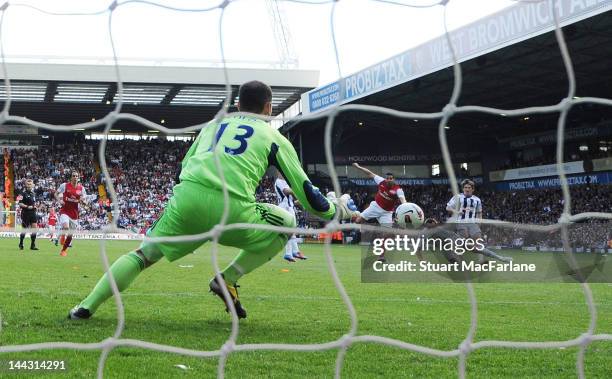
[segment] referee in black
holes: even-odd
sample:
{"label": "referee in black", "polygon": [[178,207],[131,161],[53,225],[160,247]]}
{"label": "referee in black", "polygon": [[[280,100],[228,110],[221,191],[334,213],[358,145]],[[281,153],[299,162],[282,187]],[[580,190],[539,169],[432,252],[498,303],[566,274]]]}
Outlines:
{"label": "referee in black", "polygon": [[[25,228],[37,229],[36,198],[33,190],[34,184],[32,179],[27,179],[25,183],[25,189],[22,194],[22,198],[17,205],[21,208],[22,227]],[[31,244],[30,249],[33,250],[39,250],[35,245],[36,235],[36,231],[31,233]],[[20,238],[19,249],[24,250],[23,242],[27,233],[21,233]]]}

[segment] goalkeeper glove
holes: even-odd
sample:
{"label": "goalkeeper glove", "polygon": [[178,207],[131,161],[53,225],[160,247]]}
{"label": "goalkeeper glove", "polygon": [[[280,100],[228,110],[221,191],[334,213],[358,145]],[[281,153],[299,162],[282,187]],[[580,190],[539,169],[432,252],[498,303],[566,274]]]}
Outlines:
{"label": "goalkeeper glove", "polygon": [[334,192],[329,192],[327,195],[328,200],[334,204],[336,209],[336,213],[338,214],[338,219],[341,221],[351,221],[361,214],[357,211],[352,211],[348,206],[348,199],[350,199],[350,195],[344,195],[339,199],[336,198]]}

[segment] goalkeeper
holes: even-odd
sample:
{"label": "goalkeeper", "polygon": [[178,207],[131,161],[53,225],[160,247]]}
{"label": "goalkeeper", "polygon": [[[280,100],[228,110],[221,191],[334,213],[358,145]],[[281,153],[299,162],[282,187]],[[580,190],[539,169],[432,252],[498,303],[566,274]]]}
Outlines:
{"label": "goalkeeper", "polygon": [[[268,116],[272,114],[272,93],[269,86],[259,81],[252,81],[242,85],[239,90],[239,110],[254,115],[238,115],[225,118],[218,125],[212,123],[202,130],[182,161],[180,183],[174,187],[173,194],[162,215],[147,232],[148,237],[159,237],[191,235],[207,232],[220,223],[224,208],[223,184],[215,164],[214,152],[218,157],[224,175],[229,196],[227,224],[244,223],[271,225],[282,227],[295,227],[295,218],[286,211],[275,205],[255,202],[255,189],[269,166],[275,166],[285,178],[306,211],[327,220],[332,219],[337,211],[340,220],[350,219],[352,213],[343,203],[331,203],[311,183],[302,168],[294,148],[288,140],[255,114]],[[220,244],[241,249],[237,256],[222,272],[224,282],[213,277],[209,284],[210,290],[224,301],[222,286],[226,286],[239,318],[246,318],[247,314],[239,301],[236,282],[243,276],[263,265],[283,249],[288,239],[288,235],[274,231],[251,229],[236,229],[223,232],[219,237]],[[124,255],[114,262],[110,269],[120,291],[125,290],[142,271],[164,257],[171,262],[191,253],[208,240],[183,242],[145,242],[136,250]],[[86,298],[69,312],[69,319],[87,319],[113,294],[109,279],[106,273]]]}

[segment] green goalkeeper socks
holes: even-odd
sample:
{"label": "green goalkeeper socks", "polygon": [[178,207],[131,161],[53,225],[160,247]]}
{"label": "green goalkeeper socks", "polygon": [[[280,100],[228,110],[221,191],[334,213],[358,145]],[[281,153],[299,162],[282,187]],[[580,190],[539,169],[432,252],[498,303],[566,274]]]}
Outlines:
{"label": "green goalkeeper socks", "polygon": [[[134,251],[122,256],[114,262],[110,268],[114,279],[120,292],[125,290],[140,273],[144,268],[144,262]],[[90,294],[81,302],[79,306],[87,309],[93,314],[99,306],[112,296],[112,288],[107,274],[105,274],[98,282]]]}
{"label": "green goalkeeper socks", "polygon": [[232,263],[222,271],[225,281],[229,284],[234,285],[242,276],[251,272],[271,260],[284,246],[287,240],[288,239],[284,236],[280,238],[276,238],[264,251],[256,252],[241,250]]}

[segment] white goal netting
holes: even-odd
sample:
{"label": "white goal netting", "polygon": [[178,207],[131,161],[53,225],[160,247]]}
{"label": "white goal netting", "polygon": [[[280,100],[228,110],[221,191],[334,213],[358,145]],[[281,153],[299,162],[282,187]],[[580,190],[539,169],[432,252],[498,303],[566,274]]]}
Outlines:
{"label": "white goal netting", "polygon": [[[112,286],[117,307],[117,326],[113,335],[101,341],[89,343],[53,342],[18,345],[0,346],[0,354],[49,349],[100,350],[97,375],[102,378],[109,353],[117,347],[132,347],[196,357],[215,357],[219,359],[217,376],[224,377],[228,355],[238,352],[264,350],[306,351],[338,350],[334,375],[340,378],[345,356],[351,345],[361,343],[377,343],[438,357],[456,357],[458,361],[457,372],[460,378],[466,377],[466,361],[473,350],[489,348],[542,349],[578,347],[576,362],[577,377],[585,378],[584,360],[587,347],[595,340],[612,340],[611,334],[595,334],[597,323],[597,311],[589,284],[581,284],[590,317],[588,328],[580,335],[568,340],[531,342],[486,340],[474,340],[478,322],[478,304],[472,283],[465,284],[471,306],[470,327],[463,341],[453,350],[440,350],[400,340],[374,335],[358,334],[358,315],[339,277],[332,256],[331,241],[328,237],[324,249],[328,267],[335,285],[350,316],[350,327],[341,338],[324,343],[314,344],[237,344],[240,329],[235,309],[231,306],[232,322],[231,331],[225,343],[216,350],[202,351],[138,340],[122,338],[125,322],[123,303],[113,279]],[[563,164],[564,148],[563,142],[567,115],[573,105],[587,103],[612,106],[612,100],[592,97],[575,98],[576,82],[572,62],[559,23],[555,1],[524,1],[546,3],[555,20],[555,33],[568,80],[567,95],[556,104],[518,109],[498,109],[475,105],[457,106],[462,90],[462,71],[453,47],[453,42],[446,26],[446,7],[449,0],[441,0],[426,7],[444,7],[445,36],[453,58],[454,88],[446,106],[435,113],[404,112],[371,105],[339,105],[322,112],[296,117],[293,121],[309,119],[326,119],[324,147],[328,167],[335,193],[342,193],[334,163],[332,148],[332,133],[336,117],[342,112],[353,111],[375,112],[401,118],[439,120],[439,139],[444,162],[452,191],[457,195],[457,182],[448,145],[445,126],[451,117],[460,113],[477,112],[499,115],[515,116],[543,113],[557,113],[557,165],[562,187],[564,210],[561,218],[553,225],[519,225],[520,229],[547,231],[560,230],[565,251],[572,256],[567,228],[568,223],[586,219],[612,219],[612,214],[591,212],[572,215],[570,194]],[[170,129],[133,114],[122,112],[123,84],[115,46],[117,36],[113,34],[113,17],[125,4],[138,3],[179,12],[219,12],[219,41],[222,57],[225,63],[223,24],[223,17],[228,6],[240,6],[239,2],[226,0],[208,8],[196,9],[183,9],[141,0],[112,1],[104,10],[87,13],[61,13],[51,12],[25,4],[7,2],[0,6],[0,29],[14,7],[28,7],[51,17],[57,15],[81,17],[106,14],[108,18],[108,37],[113,53],[117,86],[117,100],[114,109],[104,117],[95,121],[72,125],[52,125],[11,115],[11,85],[2,42],[11,36],[0,34],[0,50],[7,99],[0,114],[0,123],[14,122],[52,131],[72,131],[103,126],[106,137],[117,120],[130,120],[151,129],[170,135],[200,130],[207,124],[200,124],[178,129]],[[328,233],[339,230],[359,229],[377,231],[376,227],[353,224],[341,224],[335,219],[319,230],[244,224],[226,224],[228,212],[228,192],[224,187],[225,205],[222,221],[210,231],[202,234],[169,238],[151,238],[150,241],[189,241],[211,239],[212,247],[211,259],[216,275],[220,279],[220,269],[218,263],[218,242],[221,232],[233,229],[256,229],[292,233]],[[343,76],[340,63],[334,23],[335,1],[314,1],[286,0],[313,6],[333,2],[329,19],[339,78]],[[109,172],[105,156],[106,138],[100,142],[98,157],[113,204],[118,205],[117,196]],[[227,70],[225,76],[227,97],[215,120],[219,120],[226,116],[232,92]],[[100,255],[105,271],[109,273],[109,263],[106,251],[106,244],[103,239],[100,244]],[[402,7],[425,7],[399,1],[373,0]],[[482,220],[501,228],[516,228],[516,225],[492,220]],[[104,229],[105,233],[118,232],[117,226],[111,225]],[[226,182],[218,158],[216,162],[219,176]],[[226,300],[230,296],[224,288]]]}

